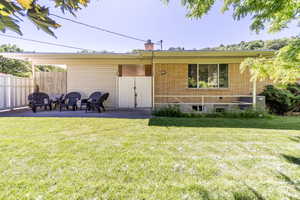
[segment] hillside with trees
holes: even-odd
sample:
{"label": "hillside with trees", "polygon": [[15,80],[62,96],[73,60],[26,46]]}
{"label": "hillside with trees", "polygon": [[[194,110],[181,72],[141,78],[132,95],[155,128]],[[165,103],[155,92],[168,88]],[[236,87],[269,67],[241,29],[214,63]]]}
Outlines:
{"label": "hillside with trees", "polygon": [[295,39],[299,39],[299,37],[293,37],[289,38],[285,38],[270,40],[256,40],[247,42],[243,41],[237,44],[224,45],[222,44],[219,46],[218,47],[206,48],[200,49],[203,50],[278,50],[288,45],[291,41]]}

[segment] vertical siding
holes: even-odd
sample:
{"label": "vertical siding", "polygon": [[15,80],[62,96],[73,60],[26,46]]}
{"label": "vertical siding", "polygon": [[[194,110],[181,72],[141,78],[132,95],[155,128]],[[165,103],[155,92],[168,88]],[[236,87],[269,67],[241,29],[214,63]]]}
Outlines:
{"label": "vertical siding", "polygon": [[67,72],[36,72],[35,75],[35,85],[38,85],[39,87],[39,91],[44,92],[50,95],[57,94],[61,94],[66,93],[67,89]]}

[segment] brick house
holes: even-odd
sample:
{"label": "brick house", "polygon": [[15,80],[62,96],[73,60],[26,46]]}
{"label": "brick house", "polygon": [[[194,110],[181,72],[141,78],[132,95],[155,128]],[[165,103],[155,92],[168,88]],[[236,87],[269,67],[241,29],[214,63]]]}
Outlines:
{"label": "brick house", "polygon": [[[115,108],[149,108],[160,107],[172,104],[179,105],[183,111],[208,111],[221,109],[242,108],[251,106],[252,100],[253,83],[251,83],[249,72],[241,73],[239,65],[245,58],[263,56],[268,57],[273,55],[274,51],[164,51],[152,51],[150,47],[146,43],[146,48],[151,50],[142,51],[138,53],[126,53],[122,54],[114,53],[41,53],[2,53],[1,55],[12,58],[23,59],[29,60],[34,64],[62,64],[67,66],[67,91],[80,91],[84,97],[95,91],[110,92],[110,97],[106,105]],[[257,82],[257,93],[260,93],[267,82]],[[264,97],[257,97],[257,104],[264,104]]]}

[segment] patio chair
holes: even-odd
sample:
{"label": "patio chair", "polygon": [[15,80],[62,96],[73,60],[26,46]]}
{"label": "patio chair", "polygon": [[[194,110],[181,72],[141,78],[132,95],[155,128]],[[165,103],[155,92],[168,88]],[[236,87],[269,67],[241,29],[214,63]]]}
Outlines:
{"label": "patio chair", "polygon": [[101,110],[102,107],[103,111],[105,111],[105,108],[103,104],[108,98],[109,97],[109,93],[104,93],[99,99],[99,100],[95,102],[96,101],[92,102],[94,101],[90,101],[87,103],[86,112],[90,110],[94,110],[98,109],[97,110],[100,114]]}
{"label": "patio chair", "polygon": [[31,94],[29,94],[28,99],[29,103],[29,107],[31,108],[34,113],[36,113],[38,107],[44,107],[44,108],[46,111],[49,106],[49,110],[52,110],[52,106],[51,105],[52,103],[48,95],[48,94],[41,92],[35,92]]}
{"label": "patio chair", "polygon": [[54,111],[58,106],[59,108],[60,103],[64,98],[64,94],[62,94],[60,95],[54,96],[52,100],[52,105],[54,105],[54,109],[53,107]]}
{"label": "patio chair", "polygon": [[61,112],[62,110],[65,106],[68,111],[69,107],[72,107],[73,112],[74,111],[78,109],[77,104],[77,103],[81,98],[81,94],[77,92],[71,92],[67,94],[66,94],[64,98],[59,102],[59,107]]}
{"label": "patio chair", "polygon": [[102,93],[100,92],[94,92],[88,97],[90,98],[84,99],[81,100],[80,111],[84,105],[86,108],[89,101],[96,102],[99,100],[102,95]]}

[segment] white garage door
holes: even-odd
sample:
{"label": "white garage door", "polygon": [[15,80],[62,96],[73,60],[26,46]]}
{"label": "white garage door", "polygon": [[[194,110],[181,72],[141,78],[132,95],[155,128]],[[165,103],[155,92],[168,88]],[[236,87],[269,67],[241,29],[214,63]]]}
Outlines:
{"label": "white garage door", "polygon": [[118,67],[113,65],[100,65],[96,66],[68,66],[67,79],[67,84],[68,92],[73,91],[79,91],[85,98],[95,91],[108,92],[110,95],[106,104],[107,106],[112,107],[116,107],[118,102],[117,97],[117,73]]}

